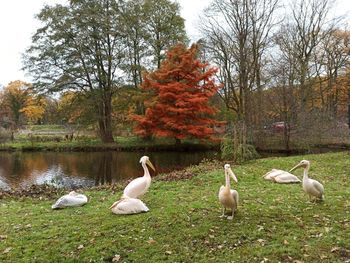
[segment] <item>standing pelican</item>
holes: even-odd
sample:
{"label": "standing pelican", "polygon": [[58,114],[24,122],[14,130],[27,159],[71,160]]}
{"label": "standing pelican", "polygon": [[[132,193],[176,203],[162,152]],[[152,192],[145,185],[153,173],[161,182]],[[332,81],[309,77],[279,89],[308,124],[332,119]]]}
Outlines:
{"label": "standing pelican", "polygon": [[309,196],[310,200],[312,200],[312,196],[320,200],[324,200],[324,188],[322,184],[315,180],[308,177],[308,173],[310,166],[310,162],[307,160],[301,160],[300,163],[291,169],[290,172],[300,167],[303,167],[304,169],[303,179],[302,184],[304,192],[306,192]]}
{"label": "standing pelican", "polygon": [[56,209],[68,207],[72,207],[81,206],[87,203],[88,202],[88,198],[83,194],[80,194],[74,191],[71,191],[70,193],[59,198],[53,206],[52,204],[52,209]]}
{"label": "standing pelican", "polygon": [[140,200],[135,198],[123,197],[119,200],[120,201],[115,202],[110,208],[114,214],[135,214],[143,212],[148,212],[149,210],[147,206]]}
{"label": "standing pelican", "polygon": [[237,191],[230,188],[230,175],[234,181],[238,182],[236,177],[231,169],[229,164],[225,164],[224,166],[225,172],[226,185],[220,187],[219,193],[218,195],[220,203],[223,205],[223,213],[221,217],[225,217],[226,208],[231,209],[232,213],[231,212],[231,216],[227,217],[227,219],[232,220],[234,215],[235,210],[237,210],[238,202],[239,200],[239,196]]}
{"label": "standing pelican", "polygon": [[266,180],[270,180],[277,183],[299,183],[301,182],[299,178],[292,174],[286,171],[281,170],[277,169],[272,169],[272,170],[266,173],[263,177]]}
{"label": "standing pelican", "polygon": [[139,177],[131,181],[125,188],[123,192],[123,197],[137,198],[145,194],[150,186],[151,182],[151,177],[148,169],[147,166],[148,164],[155,172],[155,169],[153,165],[150,161],[148,156],[145,156],[141,157],[140,162],[144,170],[144,175],[143,177]]}

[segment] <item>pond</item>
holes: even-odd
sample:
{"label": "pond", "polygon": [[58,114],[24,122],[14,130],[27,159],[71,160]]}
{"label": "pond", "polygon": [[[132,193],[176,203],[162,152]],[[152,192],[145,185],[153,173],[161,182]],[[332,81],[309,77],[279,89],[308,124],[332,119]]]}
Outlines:
{"label": "pond", "polygon": [[[200,163],[204,159],[210,159],[217,158],[217,152],[213,151],[204,151],[202,152],[149,152],[145,153],[129,152],[10,152],[0,152],[0,189],[8,190],[18,188],[25,188],[34,185],[48,184],[57,187],[78,188],[95,186],[114,183],[130,178],[138,177],[143,175],[143,170],[138,160],[144,155],[149,156],[156,169],[156,174],[163,173]],[[151,175],[155,174],[152,170]]]}

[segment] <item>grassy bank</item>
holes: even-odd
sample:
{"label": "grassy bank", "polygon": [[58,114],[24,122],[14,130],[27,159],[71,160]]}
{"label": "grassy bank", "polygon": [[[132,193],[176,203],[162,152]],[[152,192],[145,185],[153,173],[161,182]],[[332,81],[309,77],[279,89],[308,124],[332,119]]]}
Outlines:
{"label": "grassy bank", "polygon": [[[219,149],[219,143],[203,142],[196,140],[185,140],[179,145],[175,145],[175,141],[170,139],[156,139],[147,141],[136,137],[116,137],[114,143],[102,143],[99,139],[93,138],[88,138],[72,140],[48,141],[32,141],[28,138],[21,137],[12,142],[7,142],[0,145],[0,151],[106,151],[110,150],[123,151],[136,151],[142,149],[162,151],[171,151],[204,150]],[[45,136],[41,136],[42,139]]]}
{"label": "grassy bank", "polygon": [[[154,180],[149,191],[143,199],[150,209],[148,213],[129,216],[119,216],[111,214],[108,208],[122,192],[122,186],[118,186],[115,190],[93,190],[85,191],[91,200],[85,207],[53,211],[49,208],[56,198],[8,197],[0,201],[0,262],[113,262],[153,262],[345,262],[350,260],[350,200],[350,152],[315,155],[261,159],[238,166],[232,166],[239,180],[234,186],[240,194],[239,210],[232,222],[220,217],[221,209],[217,199],[218,188],[224,183],[223,164],[215,165],[206,164],[189,169],[184,173],[196,175],[189,180],[174,180],[170,177],[163,181],[160,176]],[[325,186],[325,202],[315,204],[309,202],[300,185],[278,185],[262,179],[261,175],[272,168],[290,169],[303,157],[311,161],[310,176],[322,182]],[[296,174],[302,174],[300,169]]]}

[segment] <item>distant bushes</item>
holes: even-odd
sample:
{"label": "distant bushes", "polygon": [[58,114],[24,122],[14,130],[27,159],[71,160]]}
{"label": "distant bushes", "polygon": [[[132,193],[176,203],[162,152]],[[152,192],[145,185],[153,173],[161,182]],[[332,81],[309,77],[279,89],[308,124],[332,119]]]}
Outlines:
{"label": "distant bushes", "polygon": [[10,131],[0,127],[0,142],[1,144],[6,142],[12,140],[13,136],[13,133]]}
{"label": "distant bushes", "polygon": [[232,160],[236,163],[242,163],[249,160],[255,159],[260,157],[256,150],[254,146],[250,144],[238,143],[240,142],[235,141],[235,137],[229,136],[231,135],[226,135],[223,139],[220,146],[221,150],[221,158],[225,160]]}

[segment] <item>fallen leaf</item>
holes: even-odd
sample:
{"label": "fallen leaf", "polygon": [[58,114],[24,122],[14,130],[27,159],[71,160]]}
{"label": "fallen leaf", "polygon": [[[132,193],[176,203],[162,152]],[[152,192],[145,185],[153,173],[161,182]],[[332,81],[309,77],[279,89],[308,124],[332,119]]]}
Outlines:
{"label": "fallen leaf", "polygon": [[77,249],[81,250],[82,249],[84,248],[84,245],[80,244],[82,245],[79,245]]}
{"label": "fallen leaf", "polygon": [[120,258],[120,255],[116,254],[117,255],[114,255],[113,259],[112,257],[112,262],[119,262]]}
{"label": "fallen leaf", "polygon": [[149,239],[147,242],[147,243],[152,244],[153,244],[157,242],[153,239]]}
{"label": "fallen leaf", "polygon": [[3,254],[5,254],[9,253],[12,249],[12,247],[10,247],[6,248],[3,252]]}

